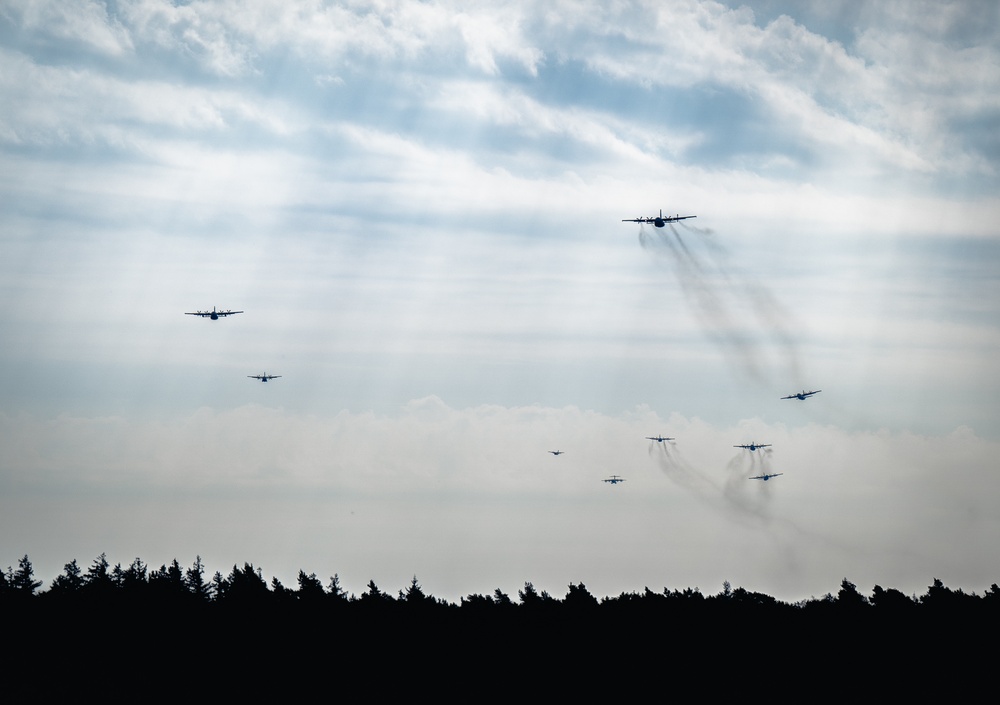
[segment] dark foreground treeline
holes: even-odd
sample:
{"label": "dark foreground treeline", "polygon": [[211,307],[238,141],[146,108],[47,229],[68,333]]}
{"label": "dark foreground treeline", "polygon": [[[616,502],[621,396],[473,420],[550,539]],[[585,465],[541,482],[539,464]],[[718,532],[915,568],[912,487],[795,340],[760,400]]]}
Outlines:
{"label": "dark foreground treeline", "polygon": [[325,587],[317,575],[299,571],[296,587],[287,587],[274,577],[268,585],[260,568],[247,563],[241,568],[235,565],[227,577],[218,572],[209,580],[200,557],[187,569],[176,561],[152,570],[137,557],[129,566],[111,565],[103,553],[84,571],[74,558],[46,590],[34,577],[33,566],[26,554],[16,567],[0,573],[0,600],[7,607],[25,606],[27,600],[39,608],[67,606],[182,608],[209,606],[217,610],[248,605],[260,610],[298,605],[300,610],[330,608],[361,612],[371,617],[381,614],[398,616],[418,611],[442,614],[524,614],[669,612],[706,617],[716,614],[729,616],[766,614],[772,620],[795,615],[810,617],[877,614],[914,617],[921,615],[1000,615],[1000,587],[995,583],[982,595],[947,588],[937,578],[922,596],[908,596],[895,589],[875,585],[871,596],[862,595],[853,583],[844,578],[837,593],[790,603],[725,583],[721,592],[706,596],[696,589],[652,591],[647,587],[643,591],[598,599],[582,584],[570,584],[563,599],[538,591],[528,581],[515,600],[497,588],[492,594],[471,594],[456,604],[424,593],[416,577],[395,595],[383,591],[371,580],[361,595],[346,594],[335,574]]}
{"label": "dark foreground treeline", "polygon": [[678,696],[716,701],[764,687],[771,699],[805,701],[864,695],[863,701],[938,694],[963,703],[993,683],[995,631],[1000,624],[1000,589],[995,583],[982,595],[949,589],[936,579],[924,595],[912,596],[878,586],[866,596],[845,578],[837,592],[793,603],[725,584],[718,594],[706,595],[695,589],[630,592],[598,599],[582,584],[570,584],[564,597],[554,597],[526,582],[515,598],[499,591],[463,597],[457,604],[426,594],[416,579],[393,595],[370,582],[362,595],[346,594],[335,574],[325,586],[315,575],[300,570],[295,587],[265,581],[261,570],[249,564],[209,578],[199,557],[188,569],[175,561],[152,570],[138,558],[128,566],[110,565],[103,553],[84,570],[73,560],[46,589],[36,578],[28,556],[0,575],[0,631],[7,649],[0,691],[11,700],[53,701],[98,691],[107,702],[131,702],[163,687],[204,698],[285,700],[316,694],[380,701],[422,695],[438,702],[494,702],[613,698],[622,701]]}

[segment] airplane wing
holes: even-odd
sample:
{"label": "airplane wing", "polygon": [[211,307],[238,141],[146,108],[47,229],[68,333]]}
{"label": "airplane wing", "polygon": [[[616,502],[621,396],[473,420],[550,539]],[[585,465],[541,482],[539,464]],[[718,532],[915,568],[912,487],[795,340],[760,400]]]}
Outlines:
{"label": "airplane wing", "polygon": [[211,314],[211,312],[185,312],[185,315],[208,316],[212,315]]}
{"label": "airplane wing", "polygon": [[681,216],[665,217],[663,220],[667,222],[674,222],[686,219],[695,218],[698,216],[690,215],[692,216]]}
{"label": "airplane wing", "polygon": [[630,222],[645,223],[652,222],[652,218],[636,218],[634,219],[623,219],[622,222]]}
{"label": "airplane wing", "polygon": [[782,399],[804,399],[822,391],[823,390],[815,390],[814,391],[804,392],[806,391],[786,396],[780,398]]}
{"label": "airplane wing", "polygon": [[243,311],[218,311],[217,314],[219,316],[225,316],[243,313]]}

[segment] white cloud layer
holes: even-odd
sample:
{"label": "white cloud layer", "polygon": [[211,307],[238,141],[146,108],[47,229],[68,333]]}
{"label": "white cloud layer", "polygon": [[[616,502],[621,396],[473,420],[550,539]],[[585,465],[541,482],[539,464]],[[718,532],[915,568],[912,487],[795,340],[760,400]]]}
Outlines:
{"label": "white cloud layer", "polygon": [[[999,490],[990,463],[1000,448],[963,427],[941,436],[880,432],[851,433],[817,423],[794,429],[752,418],[724,428],[676,415],[664,419],[644,407],[613,417],[573,408],[483,406],[457,410],[429,397],[413,401],[394,415],[343,412],[333,417],[304,416],[254,405],[223,411],[203,409],[189,417],[143,423],[120,418],[2,417],[3,455],[5,498],[16,488],[32,508],[31,515],[5,499],[3,532],[27,542],[27,552],[49,555],[48,532],[73,530],[79,538],[39,567],[43,575],[62,568],[53,561],[90,560],[90,555],[66,555],[68,550],[99,552],[114,523],[141,507],[155,506],[192,524],[165,531],[178,539],[168,547],[156,533],[135,535],[111,558],[128,562],[132,551],[153,563],[202,554],[227,564],[258,560],[252,543],[237,549],[227,545],[231,533],[245,531],[289,554],[266,552],[265,570],[290,583],[298,570],[338,573],[359,593],[368,579],[401,580],[385,558],[398,559],[394,570],[428,575],[423,582],[450,599],[499,587],[512,591],[526,579],[559,595],[567,583],[581,580],[606,594],[644,587],[677,586],[677,579],[692,580],[714,593],[724,579],[794,600],[835,588],[844,575],[867,589],[878,583],[918,594],[932,572],[947,583],[988,587],[998,568],[990,545],[998,523],[990,498]],[[106,514],[60,516],[72,498],[119,507]],[[471,551],[484,563],[516,564],[522,573],[504,576],[458,559]],[[599,550],[553,562],[549,557],[594,541]],[[731,446],[752,441],[773,443],[773,450],[749,452]],[[784,473],[768,483],[746,479],[763,471]],[[626,477],[626,484],[611,487],[599,481],[612,473]],[[678,439],[663,445],[643,439],[661,433]],[[612,546],[636,564],[621,569]],[[960,545],[975,561],[955,559],[954,547]],[[366,534],[392,537],[372,546]]]}

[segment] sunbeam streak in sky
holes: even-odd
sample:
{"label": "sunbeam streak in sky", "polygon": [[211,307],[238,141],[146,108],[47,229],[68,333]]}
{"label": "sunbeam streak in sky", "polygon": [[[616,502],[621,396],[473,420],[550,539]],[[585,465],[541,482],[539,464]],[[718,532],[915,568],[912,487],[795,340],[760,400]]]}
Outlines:
{"label": "sunbeam streak in sky", "polygon": [[[417,573],[430,592],[449,598],[532,582],[554,593],[582,580],[598,593],[674,583],[718,587],[724,579],[794,600],[850,579],[919,593],[935,577],[973,591],[998,581],[1000,370],[1000,156],[995,126],[1000,82],[1000,27],[991,3],[949,2],[925,14],[908,3],[762,0],[576,0],[572,3],[343,0],[316,2],[6,0],[0,7],[0,364],[0,569],[27,554],[46,581],[71,559],[191,563],[196,555],[221,569],[248,561],[292,583],[298,571],[340,574],[347,586],[404,585]],[[638,227],[638,248],[622,215],[659,212],[664,204],[685,220]],[[734,442],[772,441],[777,453],[731,452]],[[660,431],[678,442],[644,446]],[[782,396],[822,388],[802,402]]]}

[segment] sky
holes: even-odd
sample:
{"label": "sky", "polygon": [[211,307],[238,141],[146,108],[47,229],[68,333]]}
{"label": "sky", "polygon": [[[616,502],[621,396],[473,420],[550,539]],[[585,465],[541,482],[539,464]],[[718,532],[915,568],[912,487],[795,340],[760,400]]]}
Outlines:
{"label": "sky", "polygon": [[[361,595],[370,580],[391,594],[417,578],[426,593],[449,600],[534,586],[559,598],[579,582],[596,595],[692,587],[714,595],[726,582],[792,602],[836,591],[845,577],[868,595],[876,584],[919,596],[934,581],[980,594],[1000,579],[1000,361],[1000,5],[984,2],[590,2],[7,0],[0,7],[0,365],[0,568],[27,554],[46,588],[69,561],[191,565],[199,554],[210,573],[248,562],[291,587],[300,569]],[[698,216],[661,229],[625,220],[656,213]],[[215,321],[183,314],[214,307],[245,312]],[[800,390],[823,390],[806,401],[780,399]],[[247,376],[282,375],[264,384]]]}

